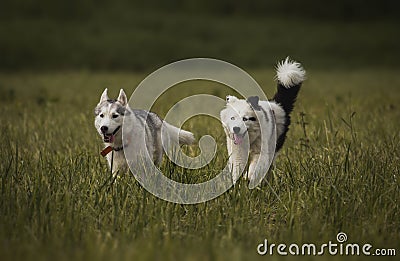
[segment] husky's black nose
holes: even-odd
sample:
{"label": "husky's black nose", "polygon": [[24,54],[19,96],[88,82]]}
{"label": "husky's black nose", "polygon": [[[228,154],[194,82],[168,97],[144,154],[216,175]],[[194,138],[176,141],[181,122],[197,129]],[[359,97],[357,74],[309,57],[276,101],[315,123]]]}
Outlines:
{"label": "husky's black nose", "polygon": [[101,126],[101,128],[100,129],[103,134],[107,132],[108,131],[108,127],[106,126]]}
{"label": "husky's black nose", "polygon": [[235,134],[238,134],[240,131],[240,127],[233,127],[233,130]]}

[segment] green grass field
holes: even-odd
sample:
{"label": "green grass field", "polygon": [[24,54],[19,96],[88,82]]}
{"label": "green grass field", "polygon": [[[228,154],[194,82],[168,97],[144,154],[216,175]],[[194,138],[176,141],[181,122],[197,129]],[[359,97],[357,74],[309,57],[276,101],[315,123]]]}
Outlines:
{"label": "green grass field", "polygon": [[[111,184],[106,162],[99,154],[102,144],[93,125],[93,110],[103,89],[108,86],[111,96],[116,96],[122,86],[130,96],[135,86],[146,76],[142,74],[89,72],[15,73],[0,75],[1,118],[0,179],[0,260],[234,260],[271,259],[270,255],[259,257],[255,247],[265,239],[275,243],[311,243],[320,244],[336,240],[336,234],[341,231],[348,235],[348,242],[372,244],[374,248],[395,248],[400,255],[400,109],[400,77],[396,69],[322,70],[308,69],[308,79],[304,84],[294,111],[288,138],[273,170],[268,173],[267,182],[257,189],[249,190],[244,180],[215,200],[195,205],[181,205],[165,202],[145,191],[131,175],[123,175],[116,184]],[[210,176],[222,169],[226,155],[223,130],[218,121],[196,116],[184,125],[198,137],[211,133],[218,142],[217,159],[211,165],[197,171],[185,171],[165,161],[161,169],[168,173],[179,173],[181,180],[200,180]],[[207,93],[224,98],[229,92],[228,88],[194,82],[190,87],[173,89],[161,97],[154,111],[163,116],[177,99],[198,93]],[[267,95],[272,96],[275,89],[272,70],[254,70],[249,73],[262,85]]]}

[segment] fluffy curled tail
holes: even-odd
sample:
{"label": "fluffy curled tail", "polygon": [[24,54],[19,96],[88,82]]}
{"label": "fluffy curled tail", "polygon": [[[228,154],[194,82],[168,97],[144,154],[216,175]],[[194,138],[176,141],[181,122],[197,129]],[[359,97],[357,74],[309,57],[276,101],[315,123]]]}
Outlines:
{"label": "fluffy curled tail", "polygon": [[289,126],[291,122],[290,114],[292,111],[299,91],[303,81],[306,79],[306,73],[301,64],[297,62],[290,60],[288,56],[286,59],[278,63],[276,70],[277,87],[277,91],[273,99],[285,112],[285,122],[283,125],[283,131],[277,138],[277,142],[276,151],[278,151],[283,145],[286,138],[286,134],[289,129]]}
{"label": "fluffy curled tail", "polygon": [[277,92],[273,98],[284,110],[288,116],[292,111],[299,91],[302,83],[306,78],[306,73],[301,64],[297,62],[290,60],[288,56],[286,59],[278,63],[276,71],[276,78],[278,82],[277,87]]}

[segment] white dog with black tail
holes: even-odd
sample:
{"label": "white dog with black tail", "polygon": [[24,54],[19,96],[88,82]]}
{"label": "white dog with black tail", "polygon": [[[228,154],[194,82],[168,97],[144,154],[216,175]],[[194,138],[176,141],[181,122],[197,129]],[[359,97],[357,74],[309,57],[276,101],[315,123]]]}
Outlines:
{"label": "white dog with black tail", "polygon": [[[221,111],[220,115],[227,138],[227,148],[229,155],[229,168],[232,173],[233,184],[237,181],[248,164],[248,170],[245,176],[251,182],[255,180],[259,170],[264,170],[261,165],[269,163],[265,161],[272,161],[277,153],[283,147],[290,124],[290,114],[292,110],[302,83],[306,77],[306,73],[300,63],[290,60],[289,57],[277,64],[276,76],[277,82],[277,91],[272,100],[266,101],[260,101],[258,96],[249,97],[246,99],[240,99],[234,96],[226,96],[226,107]],[[275,151],[272,152],[273,156],[268,158],[271,160],[262,159],[262,154],[266,155],[266,151],[262,151],[262,144],[268,144],[263,147],[270,147],[274,145]],[[277,144],[271,144],[273,140]],[[273,136],[276,132],[276,138]]]}

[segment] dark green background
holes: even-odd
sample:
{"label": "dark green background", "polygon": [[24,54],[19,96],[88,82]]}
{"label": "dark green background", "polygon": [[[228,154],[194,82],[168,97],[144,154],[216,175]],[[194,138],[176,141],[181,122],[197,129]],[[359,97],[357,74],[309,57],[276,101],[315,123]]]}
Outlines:
{"label": "dark green background", "polygon": [[254,1],[214,1],[210,0],[136,1],[121,0],[109,1],[81,0],[61,1],[7,0],[2,2],[0,10],[0,71],[25,70],[130,70],[151,71],[170,62],[191,57],[211,57],[225,60],[246,68],[270,68],[277,60],[289,55],[296,59],[305,62],[308,68],[397,67],[400,56],[399,18],[399,2],[392,0],[321,1],[309,0],[298,1],[284,0]]}

